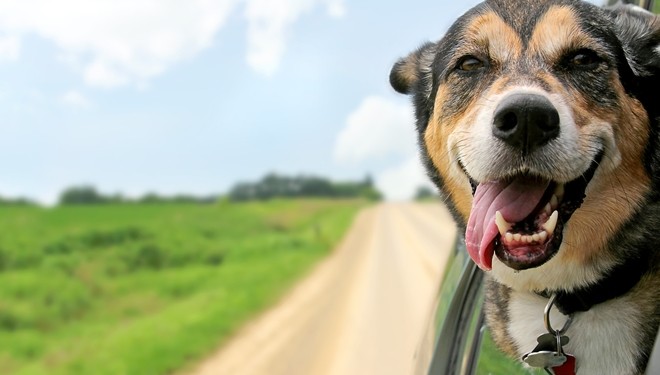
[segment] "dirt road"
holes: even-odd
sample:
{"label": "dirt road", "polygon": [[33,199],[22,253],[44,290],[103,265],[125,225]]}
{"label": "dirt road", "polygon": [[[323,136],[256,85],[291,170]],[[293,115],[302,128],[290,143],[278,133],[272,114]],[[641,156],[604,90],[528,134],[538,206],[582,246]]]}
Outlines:
{"label": "dirt road", "polygon": [[357,218],[349,232],[335,252],[321,264],[277,305],[243,329],[235,338],[190,374],[197,375],[397,375],[408,374],[412,370],[414,353],[426,325],[439,283],[439,279],[455,234],[455,229],[449,215],[442,206],[435,204],[402,204],[387,203],[365,210]]}

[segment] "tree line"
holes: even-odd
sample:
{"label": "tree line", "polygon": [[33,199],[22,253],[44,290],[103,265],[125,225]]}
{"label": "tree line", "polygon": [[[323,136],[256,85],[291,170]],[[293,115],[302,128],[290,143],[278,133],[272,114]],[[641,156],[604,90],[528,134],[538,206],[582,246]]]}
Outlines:
{"label": "tree line", "polygon": [[317,197],[336,198],[364,198],[372,200],[382,200],[382,194],[375,188],[372,178],[368,175],[361,181],[353,181],[335,182],[323,177],[306,175],[288,176],[271,173],[256,182],[244,182],[236,184],[229,192],[227,196],[230,201],[264,200],[275,198]]}
{"label": "tree line", "polygon": [[26,206],[35,205],[37,204],[33,201],[27,198],[21,197],[16,198],[12,198],[0,197],[0,206]]}
{"label": "tree line", "polygon": [[224,199],[235,202],[279,198],[301,198],[305,197],[334,198],[364,198],[372,200],[380,200],[383,196],[374,186],[371,177],[367,176],[361,181],[355,181],[335,182],[323,177],[303,175],[295,176],[288,176],[271,173],[256,182],[241,182],[234,185],[227,194],[200,196],[185,194],[166,196],[150,193],[138,198],[131,198],[125,197],[120,194],[103,194],[91,185],[82,185],[69,187],[60,194],[58,201],[58,205],[113,204],[153,204],[172,203],[179,204],[184,203],[209,204]]}
{"label": "tree line", "polygon": [[207,204],[216,202],[220,196],[218,195],[198,196],[187,194],[182,194],[170,196],[165,196],[154,193],[148,193],[138,198],[131,198],[125,197],[120,194],[114,194],[110,195],[101,193],[94,187],[90,185],[83,185],[79,186],[74,186],[66,189],[59,195],[58,205],[73,205],[96,204],[136,204],[177,203],[190,203]]}

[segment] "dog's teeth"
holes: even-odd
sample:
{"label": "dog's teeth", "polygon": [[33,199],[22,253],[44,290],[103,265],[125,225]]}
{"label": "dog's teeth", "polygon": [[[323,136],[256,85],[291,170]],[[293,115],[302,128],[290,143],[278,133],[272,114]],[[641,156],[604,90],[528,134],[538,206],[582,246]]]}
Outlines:
{"label": "dog's teeth", "polygon": [[553,209],[557,208],[558,204],[558,197],[556,195],[552,195],[551,200],[550,198],[550,203],[549,203],[552,209]]}
{"label": "dog's teeth", "polygon": [[541,242],[543,242],[547,239],[548,235],[549,234],[545,231],[542,231],[538,233],[539,238]]}
{"label": "dog's teeth", "polygon": [[500,234],[503,236],[512,228],[512,224],[508,223],[503,217],[499,210],[496,213],[496,224],[498,228]]}
{"label": "dog's teeth", "polygon": [[553,234],[556,227],[558,216],[558,211],[555,210],[545,224],[541,225],[545,231],[547,231],[548,235],[552,235]]}
{"label": "dog's teeth", "polygon": [[514,237],[512,233],[511,232],[507,232],[505,236],[505,238],[507,242],[511,242],[513,241],[513,237]]}
{"label": "dog's teeth", "polygon": [[538,242],[540,240],[540,236],[539,235],[535,233],[535,234],[532,235],[532,238],[534,242]]}
{"label": "dog's teeth", "polygon": [[544,208],[544,212],[549,216],[551,213],[553,208],[550,203],[547,203],[545,207]]}
{"label": "dog's teeth", "polygon": [[564,194],[564,185],[562,184],[558,184],[555,189],[554,194],[560,201],[563,196]]}
{"label": "dog's teeth", "polygon": [[521,239],[522,235],[520,233],[517,233],[513,234],[513,237],[515,241],[521,241]]}

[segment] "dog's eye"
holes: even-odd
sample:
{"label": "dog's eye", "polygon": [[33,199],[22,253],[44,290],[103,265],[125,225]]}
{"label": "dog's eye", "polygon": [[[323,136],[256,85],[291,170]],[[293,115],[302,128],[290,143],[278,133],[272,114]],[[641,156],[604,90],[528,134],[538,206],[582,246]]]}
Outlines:
{"label": "dog's eye", "polygon": [[568,61],[572,66],[584,68],[593,68],[597,67],[602,60],[594,51],[588,50],[580,50],[570,55]]}
{"label": "dog's eye", "polygon": [[483,68],[485,65],[485,63],[479,59],[473,56],[463,56],[459,61],[457,65],[457,69],[468,72],[477,70]]}

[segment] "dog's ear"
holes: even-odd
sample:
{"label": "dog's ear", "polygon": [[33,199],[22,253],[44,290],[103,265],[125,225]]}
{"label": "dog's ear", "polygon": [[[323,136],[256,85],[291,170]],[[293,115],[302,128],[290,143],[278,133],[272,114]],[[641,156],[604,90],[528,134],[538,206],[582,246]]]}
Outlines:
{"label": "dog's ear", "polygon": [[653,77],[657,79],[660,75],[660,17],[637,6],[619,3],[609,8],[613,15],[617,35],[622,44],[626,58],[634,74],[639,77]]}
{"label": "dog's ear", "polygon": [[431,43],[426,43],[415,51],[395,63],[390,73],[390,84],[398,93],[409,94],[418,89],[430,92],[431,88],[431,76],[432,66],[435,55],[435,44]]}

